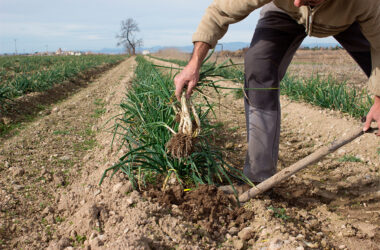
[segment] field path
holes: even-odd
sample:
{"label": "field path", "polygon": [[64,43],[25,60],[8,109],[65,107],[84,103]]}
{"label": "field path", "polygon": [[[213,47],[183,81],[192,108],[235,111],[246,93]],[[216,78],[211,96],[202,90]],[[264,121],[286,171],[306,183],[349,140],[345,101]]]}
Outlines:
{"label": "field path", "polygon": [[[75,94],[42,112],[39,118],[11,138],[1,141],[0,162],[0,206],[0,244],[7,248],[34,249],[40,249],[48,246],[50,240],[57,238],[57,229],[60,224],[66,222],[69,212],[61,207],[66,195],[70,193],[73,184],[95,185],[99,182],[100,172],[97,180],[90,183],[81,178],[96,170],[100,166],[107,166],[107,152],[111,150],[109,140],[98,140],[101,133],[103,138],[112,136],[103,128],[108,118],[121,112],[116,106],[120,103],[133,72],[135,65],[134,58],[130,58],[108,71]],[[98,162],[89,164],[95,150],[102,150],[102,158]],[[79,203],[74,206],[79,207]]]}

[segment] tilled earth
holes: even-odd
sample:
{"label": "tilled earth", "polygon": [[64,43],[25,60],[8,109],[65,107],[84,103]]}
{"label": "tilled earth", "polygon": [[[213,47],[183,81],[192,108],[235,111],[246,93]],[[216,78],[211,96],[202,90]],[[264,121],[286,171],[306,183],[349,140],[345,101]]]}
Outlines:
{"label": "tilled earth", "polygon": [[[185,192],[172,181],[166,190],[154,189],[138,192],[133,190],[123,174],[117,174],[111,179],[107,177],[100,187],[99,180],[105,169],[113,165],[124,152],[115,145],[111,148],[112,135],[110,131],[113,118],[121,112],[118,106],[130,82],[135,64],[133,57],[112,69],[65,100],[46,109],[33,121],[26,124],[13,137],[1,140],[0,183],[0,248],[9,249],[77,249],[168,249],[172,248],[185,249],[263,249],[380,249],[380,175],[379,138],[371,134],[366,134],[317,163],[280,184],[272,191],[257,197],[239,208],[231,197],[227,197],[212,186],[205,186]],[[361,126],[360,122],[336,112],[323,110],[304,103],[295,103],[286,98],[282,98],[283,109],[279,169],[286,167],[326,144]],[[216,111],[216,121],[224,124],[215,142],[224,147],[226,156],[234,166],[242,166],[245,152],[245,126],[242,99],[236,99],[232,92],[222,91],[222,98],[214,98],[222,104]],[[223,82],[229,86],[234,83]]]}
{"label": "tilled earth", "polygon": [[228,197],[216,187],[214,186],[203,185],[194,190],[186,192],[179,186],[175,186],[167,190],[163,191],[149,190],[148,195],[154,201],[164,205],[179,215],[183,215],[185,219],[202,227],[209,235],[212,239],[219,241],[223,241],[225,236],[228,231],[229,222],[233,222],[242,229],[246,223],[253,219],[254,215],[253,211],[247,210],[241,207],[239,208],[236,203],[235,197]]}

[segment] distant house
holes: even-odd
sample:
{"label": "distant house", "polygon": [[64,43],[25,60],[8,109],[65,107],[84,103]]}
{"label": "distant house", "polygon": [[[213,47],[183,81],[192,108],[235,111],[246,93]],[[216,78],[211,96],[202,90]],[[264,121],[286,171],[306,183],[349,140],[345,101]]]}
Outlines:
{"label": "distant house", "polygon": [[70,51],[64,51],[60,48],[54,53],[57,55],[71,55],[80,56],[84,54],[82,52]]}
{"label": "distant house", "polygon": [[150,51],[148,50],[143,50],[142,53],[144,55],[149,55],[150,53]]}

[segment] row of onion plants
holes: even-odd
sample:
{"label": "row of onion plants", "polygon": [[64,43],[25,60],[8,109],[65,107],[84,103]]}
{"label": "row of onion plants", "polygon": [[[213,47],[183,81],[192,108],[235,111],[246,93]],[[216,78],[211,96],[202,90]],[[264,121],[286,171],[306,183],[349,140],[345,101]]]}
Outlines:
{"label": "row of onion plants", "polygon": [[[141,56],[136,57],[138,63],[132,85],[126,93],[126,97],[121,105],[123,111],[122,115],[116,118],[113,136],[122,138],[122,147],[126,148],[127,153],[121,157],[118,163],[106,170],[102,177],[101,183],[110,171],[113,175],[119,171],[125,173],[136,189],[151,182],[161,182],[164,187],[169,177],[175,177],[180,184],[184,187],[196,186],[200,184],[212,184],[231,183],[231,177],[245,179],[241,172],[227,163],[223,158],[223,151],[212,144],[212,138],[216,135],[215,127],[208,120],[212,107],[207,102],[194,104],[202,128],[195,141],[194,149],[185,157],[172,157],[166,145],[173,135],[169,128],[177,132],[179,125],[176,121],[176,112],[174,107],[179,104],[174,96],[174,87],[173,80],[175,70],[164,73]],[[208,85],[213,84],[204,79],[209,75],[214,75],[215,70],[209,68],[201,74],[201,87],[203,80]]]}
{"label": "row of onion plants", "polygon": [[5,102],[28,93],[44,91],[52,87],[52,86],[77,77],[81,74],[85,74],[90,70],[107,65],[111,65],[119,62],[125,59],[125,55],[85,55],[83,56],[4,56],[0,57],[0,105],[4,104]]}

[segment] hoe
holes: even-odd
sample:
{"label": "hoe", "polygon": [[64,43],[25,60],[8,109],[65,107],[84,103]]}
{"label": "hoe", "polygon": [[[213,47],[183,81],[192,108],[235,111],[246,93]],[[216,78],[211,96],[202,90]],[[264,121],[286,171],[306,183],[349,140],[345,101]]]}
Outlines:
{"label": "hoe", "polygon": [[[336,140],[329,144],[319,149],[313,153],[281,171],[264,181],[248,190],[239,196],[238,199],[240,203],[245,203],[250,199],[270,189],[274,186],[301,170],[320,160],[329,154],[366,133],[370,133],[377,132],[378,128],[371,128],[365,132],[360,128],[349,134],[340,140]],[[200,122],[197,114],[194,108],[185,96],[185,92],[183,92],[181,99],[181,111],[175,109],[180,121],[179,131],[177,133],[168,127],[167,127],[174,135],[169,141],[166,146],[169,153],[175,158],[180,158],[185,157],[191,153],[194,139],[196,138],[200,130]],[[190,113],[190,109],[195,119],[194,127],[192,123]],[[361,121],[365,122],[365,116]]]}
{"label": "hoe", "polygon": [[327,155],[335,151],[339,148],[359,137],[365,133],[372,133],[377,131],[378,129],[371,128],[365,132],[361,128],[341,139],[333,142],[328,145],[321,148],[313,153],[290,166],[282,170],[276,174],[264,181],[248,190],[239,196],[239,202],[243,203],[256,196],[270,189],[274,186],[301,170],[314,163],[319,161]]}

